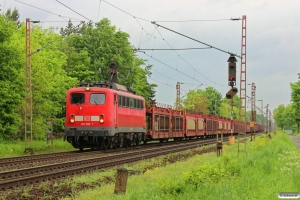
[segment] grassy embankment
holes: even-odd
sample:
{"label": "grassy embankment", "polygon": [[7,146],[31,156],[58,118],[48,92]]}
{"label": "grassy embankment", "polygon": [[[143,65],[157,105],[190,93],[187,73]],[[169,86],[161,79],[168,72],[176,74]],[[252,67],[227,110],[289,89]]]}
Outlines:
{"label": "grassy embankment", "polygon": [[[223,155],[217,158],[214,152],[203,155],[196,155],[183,162],[178,162],[162,167],[149,169],[142,175],[130,176],[127,183],[127,190],[126,195],[113,195],[114,184],[109,184],[84,191],[78,192],[74,191],[72,195],[72,199],[124,199],[132,200],[147,199],[231,199],[278,199],[278,193],[283,192],[300,192],[300,154],[293,142],[286,133],[277,133],[277,135],[272,134],[272,140],[265,135],[256,138],[254,142],[247,142],[247,154],[241,152],[238,159],[237,152],[237,144],[232,146],[223,145]],[[87,183],[99,180],[99,176],[106,176],[115,177],[115,171],[110,170],[85,176],[74,178],[72,185],[76,182],[83,182]],[[132,166],[127,168],[131,170]]]}
{"label": "grassy embankment", "polygon": [[[64,151],[76,150],[72,147],[72,145],[66,141],[63,141],[63,139],[57,139],[53,140],[53,145],[48,144],[47,146],[46,141],[33,141],[33,146],[34,152],[35,154],[48,153]],[[24,154],[24,141],[15,141],[11,142],[1,142],[0,147],[0,158],[7,157],[18,156],[29,155],[29,153]]]}

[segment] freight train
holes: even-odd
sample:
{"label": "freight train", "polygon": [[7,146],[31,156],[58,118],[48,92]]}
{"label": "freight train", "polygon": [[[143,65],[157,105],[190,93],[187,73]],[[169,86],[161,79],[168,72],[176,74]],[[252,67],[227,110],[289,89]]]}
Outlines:
{"label": "freight train", "polygon": [[[102,149],[133,146],[147,143],[148,141],[157,140],[161,142],[170,140],[179,141],[186,138],[192,138],[213,137],[219,134],[230,135],[232,129],[234,134],[246,127],[246,132],[250,132],[250,123],[245,124],[245,122],[223,118],[215,115],[204,115],[200,113],[192,113],[185,110],[178,110],[166,105],[156,103],[152,103],[147,108],[144,98],[135,94],[135,93],[124,86],[113,82],[100,81],[93,83],[80,83],[79,87],[72,88],[67,91],[66,102],[65,139],[75,147],[81,150],[85,148],[92,148]],[[259,132],[264,130],[264,125],[255,124],[255,131]]]}

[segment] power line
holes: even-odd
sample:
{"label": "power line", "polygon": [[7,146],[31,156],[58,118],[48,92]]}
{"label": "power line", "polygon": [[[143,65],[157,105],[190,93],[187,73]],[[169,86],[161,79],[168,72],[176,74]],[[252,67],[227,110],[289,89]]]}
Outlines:
{"label": "power line", "polygon": [[[206,78],[206,80],[208,80],[214,83],[215,84],[217,84],[221,86],[225,86],[227,85],[223,85],[215,82],[210,79],[209,79],[205,76],[202,74],[197,70],[190,64],[181,56],[175,51],[177,50],[174,50],[181,59],[188,65],[193,69],[194,69],[194,71],[199,73],[202,77]],[[174,49],[166,40],[162,35],[159,30],[157,30],[160,35],[163,39],[168,45],[170,48]]]}
{"label": "power line", "polygon": [[92,20],[90,20],[76,11],[64,4],[57,0],[56,1],[69,9],[81,16],[89,21],[93,22],[94,23]]}
{"label": "power line", "polygon": [[157,21],[156,19],[156,22],[174,22],[178,23],[179,21],[179,23],[184,22],[197,22],[206,21],[204,22],[210,21],[208,22],[213,21],[221,21],[236,20],[241,20],[239,19],[216,19],[214,20],[179,20],[171,21],[173,20],[167,21]]}
{"label": "power line", "polygon": [[117,9],[130,16],[137,19],[143,20],[148,22],[152,22],[149,20],[138,17],[135,16],[125,11],[120,8],[119,8],[116,6],[104,0],[102,1]]}
{"label": "power line", "polygon": [[[176,87],[172,86],[167,83],[164,83],[160,81],[155,80],[151,78],[147,78],[153,81],[157,82],[161,84],[166,85],[174,89],[176,89]],[[182,91],[186,92],[188,91],[186,91],[182,89],[181,88]]]}
{"label": "power line", "polygon": [[[159,30],[155,29],[151,35],[147,32],[144,28],[139,22],[137,19],[140,19],[148,22],[152,22],[149,20],[145,19],[138,17],[137,17],[133,15],[128,12],[127,12],[108,2],[104,0],[102,1],[104,2],[119,10],[128,15],[134,18],[141,27],[142,29],[141,37],[139,46],[144,43],[148,41],[151,37],[153,37],[155,30],[157,30],[161,37],[160,39],[164,40],[172,49],[173,50],[177,51],[171,47],[166,41],[162,36]],[[227,85],[220,84],[215,82],[210,79],[209,79],[203,75],[189,64],[187,61],[180,56],[183,60],[197,72],[207,80],[211,81],[212,83],[217,84],[221,86],[225,86]],[[229,19],[220,19],[223,20],[231,20],[233,21],[237,20],[241,20],[238,18],[233,18]],[[142,40],[142,34],[144,30],[147,34]],[[142,42],[147,35],[150,35],[150,37],[149,37],[146,41]],[[209,46],[209,48],[214,48],[211,46]],[[210,20],[213,21],[217,21],[215,20]],[[201,21],[199,20],[198,20],[196,21]],[[208,21],[207,19],[206,21]],[[179,54],[178,55],[179,57]]]}
{"label": "power line", "polygon": [[[204,84],[200,84],[200,85],[193,89],[192,91],[193,91],[197,89],[203,85]],[[183,96],[181,98],[185,97],[188,93],[188,92]]]}
{"label": "power line", "polygon": [[99,5],[97,18],[97,23],[98,21],[100,10],[101,0],[100,0]]}
{"label": "power line", "polygon": [[[64,22],[64,23],[68,21],[39,21],[39,22],[43,23],[47,22],[45,23],[53,23],[51,22],[55,23],[60,22]],[[82,22],[78,20],[74,21],[72,22]]]}
{"label": "power line", "polygon": [[201,48],[186,48],[172,49],[143,49],[139,48],[135,50],[153,50],[151,51],[156,50],[192,50],[207,49],[212,49],[209,47],[205,47]]}
{"label": "power line", "polygon": [[192,79],[196,80],[196,81],[205,85],[207,85],[203,83],[195,79],[195,78],[188,75],[170,66],[165,63],[164,63],[161,61],[157,59],[152,56],[148,55],[147,53],[143,52],[145,55],[153,59],[154,60],[155,60],[160,63],[174,70],[175,70],[180,73]]}
{"label": "power line", "polygon": [[154,21],[152,22],[151,23],[159,27],[161,27],[172,32],[187,38],[200,43],[215,49],[228,54],[236,56],[240,58],[242,57],[238,55],[231,52],[227,51],[221,49],[205,43],[195,39],[188,36],[175,31],[170,29],[158,24]]}
{"label": "power line", "polygon": [[14,0],[25,5],[38,9],[51,14],[58,16],[63,18],[64,17],[75,20],[80,21],[81,21],[81,20],[69,17],[61,15],[48,11],[44,9],[39,8],[35,6],[22,2],[18,0]]}

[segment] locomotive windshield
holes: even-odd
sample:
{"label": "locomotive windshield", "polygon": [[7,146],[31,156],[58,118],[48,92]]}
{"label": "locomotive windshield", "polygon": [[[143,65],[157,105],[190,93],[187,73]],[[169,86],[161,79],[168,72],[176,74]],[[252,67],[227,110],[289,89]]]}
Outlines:
{"label": "locomotive windshield", "polygon": [[90,97],[90,104],[104,104],[105,102],[105,94],[91,94]]}
{"label": "locomotive windshield", "polygon": [[71,101],[71,104],[84,104],[85,94],[81,93],[73,93],[72,95],[71,93],[71,99],[70,97]]}

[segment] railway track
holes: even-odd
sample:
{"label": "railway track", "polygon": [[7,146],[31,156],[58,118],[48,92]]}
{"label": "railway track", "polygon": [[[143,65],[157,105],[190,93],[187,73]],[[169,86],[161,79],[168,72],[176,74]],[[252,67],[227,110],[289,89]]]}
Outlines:
{"label": "railway track", "polygon": [[84,159],[56,164],[42,166],[3,172],[0,173],[0,190],[6,190],[33,184],[38,183],[44,181],[49,181],[64,178],[68,176],[77,174],[92,170],[107,168],[126,163],[134,162],[159,156],[171,153],[173,153],[211,144],[215,144],[215,138],[208,140],[197,140],[190,142],[164,146],[166,145],[152,147],[150,152],[148,148],[144,148],[133,151],[128,152],[115,155],[109,155],[105,154],[100,157]]}
{"label": "railway track", "polygon": [[[216,138],[208,138],[205,140],[188,140],[184,142],[176,142],[164,143],[164,145],[159,144],[155,144],[143,146],[138,146],[135,148],[129,148],[127,152],[123,149],[105,152],[84,152],[80,154],[83,155],[83,159],[64,162],[59,163],[20,169],[0,172],[0,189],[1,191],[38,183],[44,181],[52,181],[88,171],[112,167],[126,163],[134,162],[176,152],[184,151],[190,149],[212,144],[216,144]],[[85,156],[92,153],[95,154],[91,157]],[[36,156],[32,156],[33,160],[38,159]],[[224,142],[227,142],[227,137],[224,137]],[[80,155],[73,152],[72,155]],[[28,158],[24,160],[32,162]],[[46,158],[41,155],[43,160],[48,158]],[[68,151],[66,155],[71,154]],[[63,156],[61,153],[57,155]],[[53,153],[51,157],[55,156]]]}
{"label": "railway track", "polygon": [[[152,147],[154,146],[161,145],[161,143],[149,143],[146,145],[142,145],[131,148],[125,149],[127,148],[110,149],[106,151],[100,150],[91,151],[91,150],[80,152],[82,151],[76,151],[62,152],[47,154],[41,154],[37,155],[25,156],[6,158],[0,159],[0,172],[6,171],[8,170],[26,168],[35,167],[48,164],[59,163],[67,161],[71,161],[78,160],[85,157],[99,157],[100,154],[120,153],[121,152],[134,150],[136,149]],[[172,145],[175,143],[171,142],[167,142],[169,143],[164,143],[164,146],[168,145]]]}

